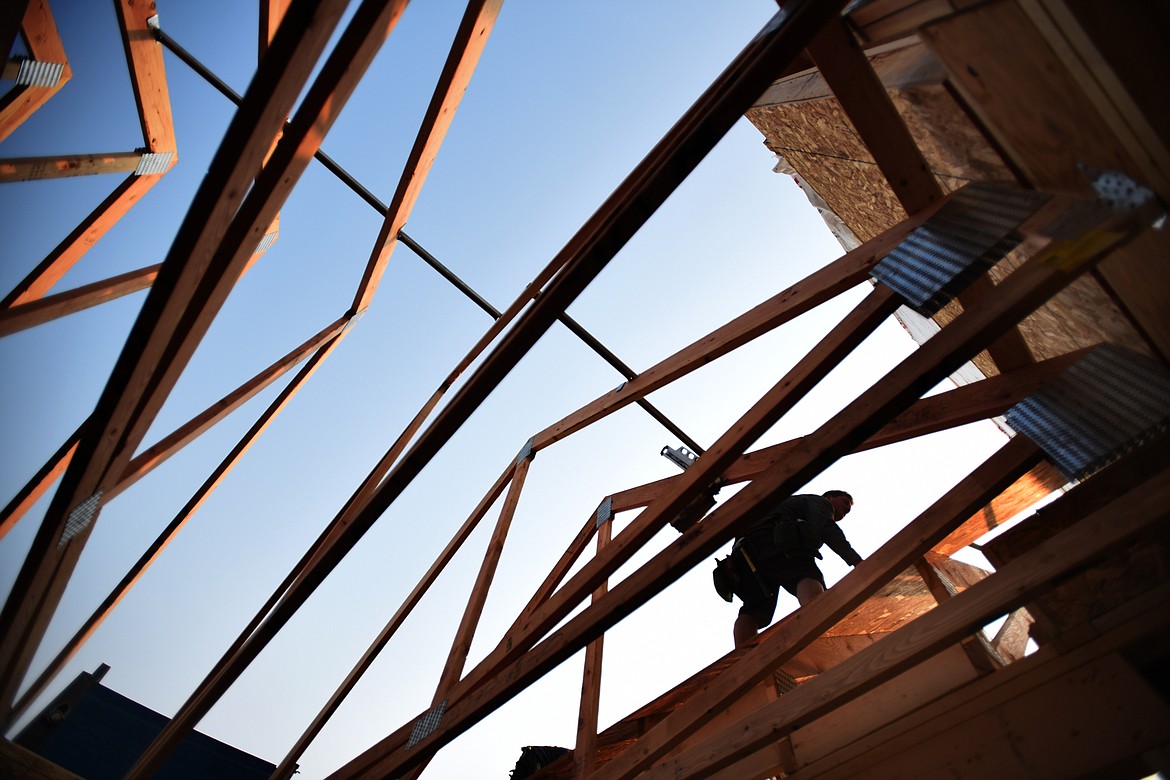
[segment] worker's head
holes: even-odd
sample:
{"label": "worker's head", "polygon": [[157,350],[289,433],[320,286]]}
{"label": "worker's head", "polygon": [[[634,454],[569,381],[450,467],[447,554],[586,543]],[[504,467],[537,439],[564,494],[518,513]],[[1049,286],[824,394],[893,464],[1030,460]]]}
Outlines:
{"label": "worker's head", "polygon": [[823,497],[828,499],[833,508],[834,516],[834,521],[839,521],[845,517],[849,512],[853,504],[853,498],[849,493],[839,490],[831,490],[824,493]]}

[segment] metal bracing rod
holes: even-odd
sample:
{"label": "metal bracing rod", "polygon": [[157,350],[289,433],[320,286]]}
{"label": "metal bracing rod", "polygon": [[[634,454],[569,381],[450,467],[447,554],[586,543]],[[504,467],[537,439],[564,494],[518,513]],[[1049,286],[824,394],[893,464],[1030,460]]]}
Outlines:
{"label": "metal bracing rod", "polygon": [[[637,373],[623,362],[607,348],[567,314],[562,314],[558,319],[573,333],[623,375],[628,381],[637,377]],[[635,402],[694,452],[698,455],[702,455],[706,450],[697,443],[647,400],[643,398]]]}
{"label": "metal bracing rod", "polygon": [[[480,308],[495,319],[501,317],[501,312],[403,230],[399,230],[397,239]],[[230,100],[239,105],[241,96],[160,28],[154,30],[159,41],[182,61]],[[637,373],[622,361],[576,321],[565,314],[558,318],[570,331],[628,380],[635,378]],[[384,217],[388,214],[388,206],[323,151],[317,150],[313,156],[341,181]],[[700,456],[706,450],[646,399],[640,399],[636,403],[680,441]]]}
{"label": "metal bracing rod", "polygon": [[404,231],[400,230],[398,234],[398,240],[410,249],[473,302],[494,319],[499,319],[502,313],[437,259]]}
{"label": "metal bracing rod", "polygon": [[156,37],[162,44],[182,61],[235,104],[239,105],[242,101],[242,97],[227,84],[180,45],[160,27],[154,27]]}

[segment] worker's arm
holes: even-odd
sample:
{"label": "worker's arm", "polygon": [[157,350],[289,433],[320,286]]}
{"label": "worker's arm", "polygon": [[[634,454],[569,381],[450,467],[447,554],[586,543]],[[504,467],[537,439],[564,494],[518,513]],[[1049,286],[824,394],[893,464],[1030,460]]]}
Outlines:
{"label": "worker's arm", "polygon": [[835,522],[830,522],[821,527],[821,535],[824,542],[840,557],[851,566],[856,566],[863,558],[853,549],[843,532]]}

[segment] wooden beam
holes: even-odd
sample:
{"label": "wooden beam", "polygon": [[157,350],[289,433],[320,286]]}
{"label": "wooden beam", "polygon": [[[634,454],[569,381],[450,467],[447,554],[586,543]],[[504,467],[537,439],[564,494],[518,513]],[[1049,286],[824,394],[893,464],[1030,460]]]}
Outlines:
{"label": "wooden beam", "polygon": [[[510,664],[506,673],[495,676],[507,654],[498,649],[463,681],[445,717],[452,724],[415,744],[409,756],[400,749],[408,729],[403,727],[348,765],[338,776],[371,770],[391,772],[414,763],[552,668],[618,620],[628,614],[728,541],[737,529],[746,526],[761,503],[776,500],[791,493],[852,448],[983,347],[1061,289],[1115,247],[1139,232],[1156,209],[1148,204],[1137,211],[1110,219],[1083,241],[1054,243],[1024,264],[1000,286],[1001,294],[993,303],[978,311],[967,311],[813,435],[789,459],[749,485],[610,592],[607,597],[575,617],[559,631]],[[685,491],[674,496],[681,504],[672,507],[669,500],[643,512],[639,519],[682,507]],[[703,461],[712,455],[710,451],[685,473],[697,472],[701,480]],[[504,641],[523,647],[530,637],[508,636]],[[578,578],[603,570],[604,562],[579,572]],[[532,619],[532,634],[543,628],[539,615]],[[619,547],[625,532],[610,548]]]}
{"label": "wooden beam", "polygon": [[[945,71],[926,47],[917,38],[908,38],[886,46],[867,48],[865,54],[882,84],[887,90],[900,89],[942,83],[945,79]],[[793,74],[774,83],[752,108],[761,108],[828,98],[834,95],[817,68],[813,66],[805,72]]]}
{"label": "wooden beam", "polygon": [[57,294],[0,310],[0,337],[63,317],[133,293],[149,287],[157,276],[160,266],[156,264]]}
{"label": "wooden beam", "polygon": [[[193,351],[230,286],[215,287],[216,280],[232,279],[230,262],[211,271],[212,259],[234,220],[241,220],[245,192],[251,200],[262,195],[248,186],[268,140],[299,95],[345,4],[339,0],[320,3],[298,2],[298,19],[279,40],[281,44],[253,80],[244,104],[233,121],[139,315],[75,455],[51,503],[43,530],[36,538],[0,617],[0,707],[5,714],[83,547],[93,522],[63,546],[57,546],[68,516],[78,507],[94,508],[102,493],[116,482]],[[282,198],[293,184],[291,179],[278,192]],[[155,181],[156,177],[138,177],[137,181]]]}
{"label": "wooden beam", "polygon": [[261,0],[259,4],[260,13],[258,28],[258,60],[262,59],[287,10],[291,0]]}
{"label": "wooden beam", "polygon": [[17,494],[4,509],[0,519],[0,540],[4,537],[33,505],[41,498],[65,470],[75,453],[80,434],[80,430],[69,437],[28,483]]}
{"label": "wooden beam", "polygon": [[529,615],[549,598],[583,552],[588,542],[599,529],[597,513],[591,514],[576,536],[570,543],[558,561],[552,568],[546,578],[536,590],[530,600],[520,612],[518,620]]}
{"label": "wooden beam", "polygon": [[[259,4],[258,47],[257,60],[262,59],[284,16],[291,0],[261,0]],[[279,238],[280,222],[280,214],[277,213],[265,234],[264,242],[269,248]],[[272,141],[264,161],[266,163],[279,142],[282,132],[278,131]],[[249,262],[242,273],[247,273],[259,258],[262,252],[257,252]]]}
{"label": "wooden beam", "polygon": [[[988,378],[919,400],[855,449],[861,451],[906,440],[996,416],[1030,395],[1079,359],[1085,351],[1078,351],[1004,374]],[[800,438],[744,454],[721,477],[728,484],[748,481],[789,456],[800,444]],[[647,505],[665,493],[680,477],[674,476],[615,493],[612,497],[614,511],[624,511]],[[1046,495],[1065,483],[1050,467],[1040,466],[1031,481],[1022,478],[1020,496],[1027,494],[1023,487],[1030,486],[1032,493],[1052,484]],[[974,533],[972,541],[1011,516],[1006,513],[1012,504],[1002,507],[997,503],[992,511],[984,510],[980,524],[973,522],[969,533]],[[969,543],[956,536],[957,549]],[[954,549],[941,549],[937,551],[949,555]],[[984,529],[977,533],[977,526]]]}
{"label": "wooden beam", "polygon": [[[575,744],[573,752],[575,765],[574,776],[580,780],[589,777],[595,768],[598,720],[600,700],[604,634],[595,639],[587,645],[585,654],[580,705]],[[611,539],[612,518],[598,526],[596,553],[600,556]],[[593,592],[594,601],[603,597],[608,589],[608,583],[604,582]]]}
{"label": "wooden beam", "polygon": [[207,430],[234,411],[308,357],[336,339],[348,327],[350,319],[343,317],[330,324],[199,414],[132,459],[117,482],[105,492],[104,502],[108,503]]}
{"label": "wooden beam", "polygon": [[1092,562],[1150,527],[1165,526],[1170,519],[1170,470],[1162,468],[1155,479],[1145,482],[1140,489],[1114,496],[1104,507],[1090,513],[1071,530],[1059,535],[914,622],[896,644],[891,639],[862,652],[795,691],[724,732],[647,771],[642,778],[704,778],[724,763],[733,761],[852,700],[924,660],[994,618],[1005,613],[1050,587],[1053,581]]}
{"label": "wooden beam", "polygon": [[149,152],[172,154],[166,170],[177,162],[177,148],[162,49],[149,25],[149,20],[157,15],[154,4],[135,0],[117,0],[115,7],[117,11],[123,43],[126,53],[131,83],[135,97],[146,148]]}
{"label": "wooden beam", "polygon": [[717,710],[791,659],[867,599],[948,533],[960,521],[992,499],[1007,485],[1041,458],[1035,447],[1020,437],[1010,442],[858,566],[825,594],[770,629],[756,645],[707,689],[667,717],[618,758],[605,765],[598,780],[631,777],[647,768],[705,723],[709,712]]}
{"label": "wooden beam", "polygon": [[485,555],[447,661],[444,667],[434,703],[439,701],[461,677],[474,634],[489,591],[532,459],[530,455],[521,459],[514,470],[511,483],[496,526],[488,545]]}
{"label": "wooden beam", "polygon": [[[519,459],[512,474],[511,483],[495,527],[490,538],[478,573],[439,680],[432,702],[432,708],[445,703],[448,692],[461,677],[471,646],[497,568],[532,459],[530,454]],[[425,769],[426,763],[413,768],[402,776],[403,780],[416,780]]]}
{"label": "wooden beam", "polygon": [[306,364],[274,400],[148,548],[97,608],[58,653],[46,666],[31,685],[26,688],[14,706],[5,728],[9,728],[47,687],[82,646],[104,621],[186,524],[276,417],[287,405],[339,343],[347,331],[340,328],[334,336],[314,353]]}
{"label": "wooden beam", "polygon": [[1011,613],[1001,626],[991,643],[997,652],[1011,664],[1025,658],[1030,628],[1034,620],[1025,608],[1019,608]]}
{"label": "wooden beam", "polygon": [[[4,38],[8,38],[17,14],[21,14],[19,26],[31,58],[38,61],[63,65],[62,74],[54,87],[14,86],[0,99],[0,142],[7,138],[10,134],[63,87],[71,78],[72,72],[47,0],[19,0],[8,4],[4,13]],[[6,60],[15,39],[15,35],[11,41],[0,40],[0,46],[7,44],[4,55]]]}
{"label": "wooden beam", "polygon": [[[914,214],[943,196],[943,191],[876,73],[851,32],[843,22],[827,25],[810,45],[809,50],[818,68],[879,167],[907,214]],[[1013,329],[988,348],[1000,371],[1011,370],[1034,362],[1019,330]],[[977,306],[995,290],[990,279],[982,275],[957,297],[965,309]]]}
{"label": "wooden beam", "polygon": [[44,296],[87,251],[122,217],[126,214],[159,179],[158,175],[148,176],[132,175],[125,180],[66,237],[43,261],[10,292],[3,302],[3,307],[8,308],[31,302]]}
{"label": "wooden beam", "polygon": [[504,0],[469,0],[468,5],[404,169],[353,302],[353,309],[360,312],[367,308],[397,243],[399,232],[406,223],[477,65]]}
{"label": "wooden beam", "polygon": [[[915,560],[914,567],[934,598],[937,604],[943,604],[959,592],[955,584],[943,574],[939,567],[946,562],[947,558],[929,552],[922,557]],[[981,631],[976,631],[973,635],[960,640],[959,645],[971,662],[972,666],[984,673],[988,673],[1003,667],[1006,663],[995,651]]]}
{"label": "wooden beam", "polygon": [[809,45],[809,51],[817,67],[868,148],[907,214],[913,214],[942,197],[943,193],[921,151],[907,129],[886,90],[853,36],[842,20],[827,25]]}
{"label": "wooden beam", "polygon": [[1006,491],[977,513],[934,548],[933,552],[949,557],[959,550],[973,543],[1008,520],[1033,506],[1040,500],[1065,486],[1068,480],[1049,463],[1045,461],[1023,476]]}
{"label": "wooden beam", "polygon": [[615,390],[599,398],[536,434],[533,446],[539,450],[614,412],[789,321],[865,281],[871,269],[915,229],[920,226],[942,206],[940,202],[847,253],[838,259],[648,369]]}
{"label": "wooden beam", "polygon": [[709,780],[741,780],[748,777],[761,777],[765,778],[780,777],[788,778],[787,770],[792,768],[795,759],[791,739],[786,737],[778,740],[770,746],[756,752],[709,776]]}
{"label": "wooden beam", "polygon": [[83,154],[0,159],[0,183],[13,183],[25,181],[54,179],[111,173],[129,173],[134,172],[143,156],[141,152],[119,152],[100,154]]}
{"label": "wooden beam", "polygon": [[[507,487],[514,472],[514,466],[510,463],[461,527],[452,538],[345,679],[290,750],[273,774],[274,779],[290,777],[298,760],[397,631],[487,512]],[[244,635],[248,636],[276,603],[271,600],[258,615]],[[294,569],[295,574],[306,568],[309,557]]]}
{"label": "wooden beam", "polygon": [[543,292],[488,355],[383,482],[369,503],[356,513],[342,535],[268,617],[261,630],[255,631],[238,651],[232,651],[171,722],[170,734],[189,727],[227,688],[394,500],[559,316],[739,118],[776,72],[804,43],[824,17],[837,12],[836,3],[800,3],[801,11],[781,14],[784,24],[774,23],[758,35],[589,220],[550,265],[561,269]]}
{"label": "wooden beam", "polygon": [[[367,505],[391,467],[396,463],[448,389],[445,383],[437,388],[399,435],[323,532],[313,547],[312,556],[297,566],[290,574],[292,585],[299,583],[305,576],[337,541],[355,514]],[[289,586],[281,586],[273,598],[283,597]],[[269,611],[270,606],[263,611]],[[511,466],[506,473],[511,471]]]}

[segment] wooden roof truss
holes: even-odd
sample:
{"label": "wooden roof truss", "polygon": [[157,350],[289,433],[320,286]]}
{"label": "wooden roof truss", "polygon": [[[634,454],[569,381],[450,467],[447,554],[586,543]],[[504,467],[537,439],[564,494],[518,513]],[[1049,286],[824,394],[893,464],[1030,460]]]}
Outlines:
{"label": "wooden roof truss", "polygon": [[[506,496],[430,708],[336,771],[333,777],[416,777],[438,750],[573,654],[587,647],[577,744],[545,777],[853,777],[902,777],[923,767],[1008,776],[1040,754],[1049,758],[1052,777],[1079,776],[1090,768],[1166,767],[1170,709],[1144,669],[1168,651],[1167,582],[1156,575],[1124,601],[1079,595],[1093,613],[1072,621],[1056,595],[1101,562],[1165,546],[1169,507],[1166,442],[1157,440],[1092,477],[996,543],[996,573],[970,572],[946,556],[1066,483],[1035,444],[1017,436],[819,599],[631,716],[597,733],[603,633],[721,548],[763,507],[796,491],[838,459],[855,452],[1001,414],[1081,358],[1083,349],[1036,361],[1017,325],[1082,275],[1097,275],[1125,304],[1157,356],[1165,357],[1165,317],[1150,314],[1149,227],[1167,194],[1164,140],[1138,103],[1101,86],[1109,73],[1070,66],[1073,82],[1097,84],[1092,101],[1137,167],[1119,162],[1154,193],[1128,210],[1101,209],[1055,165],[1028,156],[1027,126],[1013,136],[977,84],[961,74],[966,49],[1003,16],[1022,13],[1066,62],[1089,37],[1059,0],[852,3],[792,0],[752,42],[503,313],[468,292],[496,321],[417,414],[131,771],[149,777],[528,350],[576,298],[724,134],[778,78],[814,62],[873,157],[906,216],[827,266],[639,374],[621,364],[628,381],[536,434],[502,473],[282,762],[275,776],[290,777],[298,759],[496,501]],[[5,721],[27,708],[368,308],[391,253],[399,242],[423,252],[402,232],[499,11],[500,0],[471,0],[390,206],[366,197],[385,218],[350,310],[172,434],[139,452],[145,433],[227,295],[277,224],[279,210],[406,3],[364,0],[313,82],[310,72],[345,10],[346,2],[261,2],[260,66],[171,250],[161,264],[70,292],[46,295],[59,278],[177,159],[160,46],[143,5],[117,0],[143,130],[146,155],[171,155],[155,174],[133,173],[5,300],[0,335],[149,286],[148,297],[94,412],[3,512],[5,531],[59,479],[56,492],[0,619],[0,680]],[[470,671],[464,664],[534,454],[629,404],[664,386],[866,280],[875,266],[963,196],[944,192],[861,49],[914,33],[949,53],[948,77],[1026,176],[1026,189],[1051,191],[1008,230],[1025,259],[998,282],[981,273],[959,297],[964,309],[935,336],[807,437],[749,452],[754,443],[904,302],[882,283],[706,450],[677,431],[699,457],[678,476],[606,495],[493,650]],[[102,506],[264,387],[303,362],[297,374],[31,687],[23,679]],[[125,170],[133,154],[0,162],[0,173],[18,178]],[[3,16],[6,33],[20,26],[32,57],[65,60],[45,1],[34,0]],[[923,394],[986,349],[999,375],[925,399]],[[11,91],[0,113],[6,133],[53,94],[30,86]],[[676,540],[611,589],[609,578],[668,524],[681,531]],[[1025,657],[1021,646],[1033,611],[1044,636],[1040,651]],[[737,481],[747,486],[709,512],[716,489]],[[1126,730],[1098,714],[1116,705],[1139,730]],[[613,535],[614,514],[640,508],[637,518]],[[979,629],[1004,615],[1010,618],[993,641]],[[569,573],[595,538],[596,552],[573,575]],[[465,372],[469,374],[438,413],[439,401]],[[1068,738],[1086,727],[1100,731],[1093,741]],[[1029,744],[1005,745],[1013,728]],[[989,736],[964,752],[979,728]],[[897,593],[901,611],[885,609]]]}

